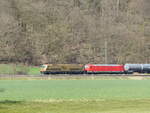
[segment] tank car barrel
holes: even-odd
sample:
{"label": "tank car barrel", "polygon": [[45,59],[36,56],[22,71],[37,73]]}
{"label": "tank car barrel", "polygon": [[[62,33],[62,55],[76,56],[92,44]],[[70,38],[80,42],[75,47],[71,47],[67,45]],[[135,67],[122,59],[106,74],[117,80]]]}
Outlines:
{"label": "tank car barrel", "polygon": [[146,73],[150,72],[150,64],[126,64],[124,65],[125,71],[129,72],[127,71],[129,71],[142,73]]}

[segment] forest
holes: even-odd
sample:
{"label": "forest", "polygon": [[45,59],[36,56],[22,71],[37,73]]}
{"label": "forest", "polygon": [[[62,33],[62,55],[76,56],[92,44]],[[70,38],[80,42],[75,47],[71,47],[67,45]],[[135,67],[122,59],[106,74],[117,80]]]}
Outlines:
{"label": "forest", "polygon": [[76,64],[99,63],[123,64],[126,63],[150,63],[150,0],[0,0],[0,63],[20,63],[32,65],[39,65],[45,63],[63,63]]}

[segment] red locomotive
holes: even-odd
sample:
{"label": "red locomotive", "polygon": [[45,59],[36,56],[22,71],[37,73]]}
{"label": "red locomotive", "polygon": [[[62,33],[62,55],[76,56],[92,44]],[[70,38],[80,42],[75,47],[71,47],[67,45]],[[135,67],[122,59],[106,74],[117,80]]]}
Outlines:
{"label": "red locomotive", "polygon": [[96,73],[94,74],[98,73],[97,74],[101,73],[105,73],[109,74],[107,73],[114,74],[120,74],[125,72],[124,65],[112,64],[87,64],[86,66],[85,64],[85,69],[83,70],[90,74],[91,73]]}

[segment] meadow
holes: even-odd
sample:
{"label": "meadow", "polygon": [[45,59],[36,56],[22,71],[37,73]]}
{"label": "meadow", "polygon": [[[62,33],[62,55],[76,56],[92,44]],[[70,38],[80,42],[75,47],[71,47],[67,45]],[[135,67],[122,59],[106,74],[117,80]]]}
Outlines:
{"label": "meadow", "polygon": [[34,80],[0,80],[0,113],[67,113],[123,113],[149,113],[150,109],[149,107],[150,103],[150,81],[148,80]]}
{"label": "meadow", "polygon": [[40,75],[40,70],[39,72],[40,68],[39,66],[35,67],[36,66],[30,66],[22,64],[0,64],[0,74],[9,75],[21,75],[19,74],[24,75]]}

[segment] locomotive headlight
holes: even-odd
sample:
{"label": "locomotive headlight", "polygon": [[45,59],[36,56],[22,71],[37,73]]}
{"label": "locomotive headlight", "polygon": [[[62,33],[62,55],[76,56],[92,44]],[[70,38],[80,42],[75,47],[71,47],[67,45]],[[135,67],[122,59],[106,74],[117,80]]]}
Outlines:
{"label": "locomotive headlight", "polygon": [[46,71],[46,70],[48,66],[46,65],[41,65],[41,71]]}

